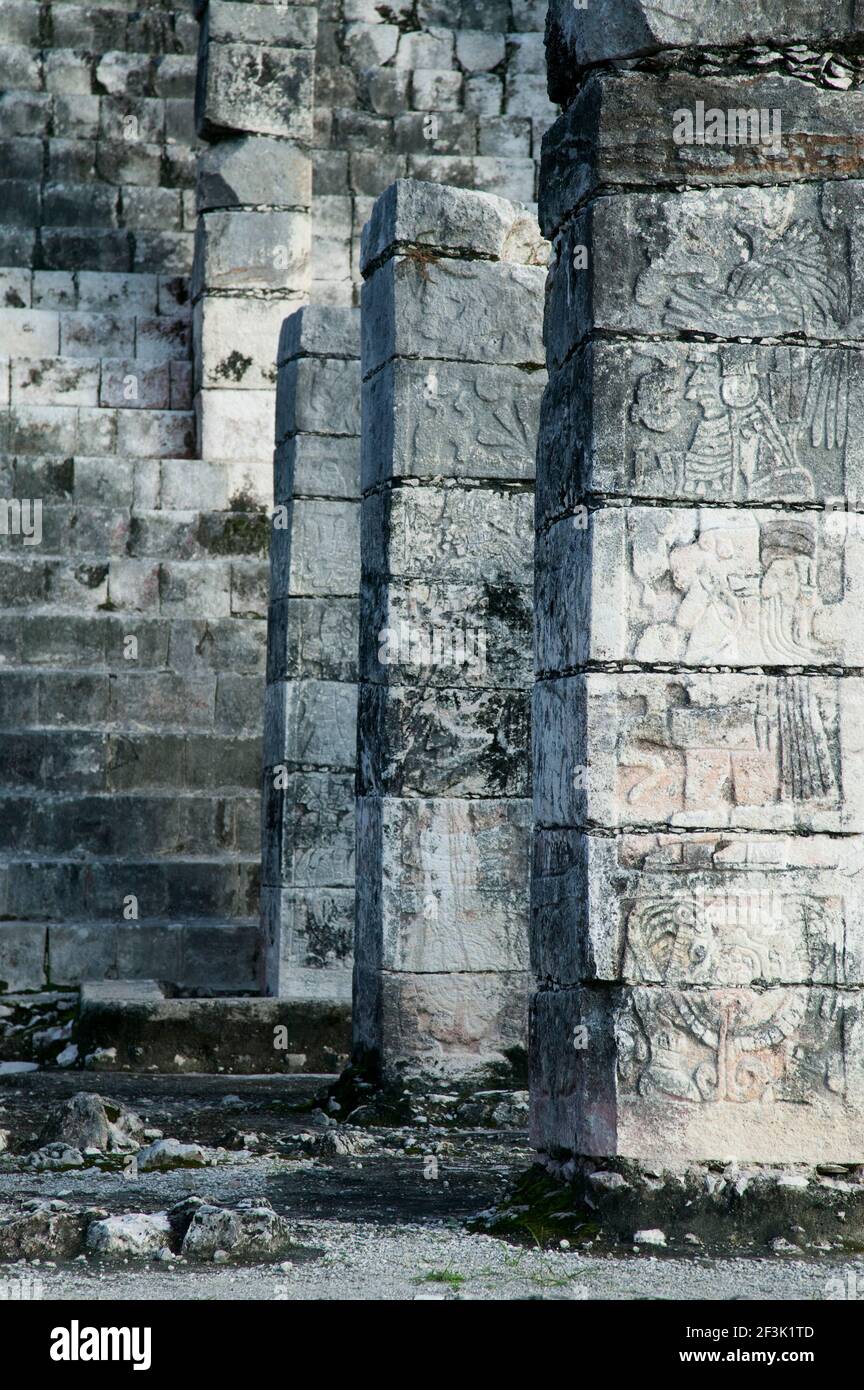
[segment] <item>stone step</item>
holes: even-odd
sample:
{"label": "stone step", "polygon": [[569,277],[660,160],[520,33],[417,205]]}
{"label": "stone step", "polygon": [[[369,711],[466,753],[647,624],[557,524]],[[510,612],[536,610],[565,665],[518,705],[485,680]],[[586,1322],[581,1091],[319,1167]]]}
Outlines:
{"label": "stone step", "polygon": [[238,1074],[264,1074],[277,1072],[338,1073],[347,1063],[350,1050],[350,1001],[325,1001],[260,998],[171,998],[154,991],[154,981],[145,992],[138,981],[114,982],[107,987],[100,982],[82,984],[75,1037],[84,1066],[97,1071],[188,1072],[224,1072]]}
{"label": "stone step", "polygon": [[78,0],[56,0],[52,3],[38,3],[34,0],[4,0],[0,16],[0,44],[41,50],[50,45],[80,53],[99,54],[111,51],[162,54],[195,54],[198,30],[192,5],[176,0],[161,3],[157,0],[99,0],[98,5],[85,5]]}
{"label": "stone step", "polygon": [[259,800],[253,795],[219,796],[173,792],[146,795],[112,792],[99,795],[59,796],[51,788],[42,790],[33,789],[13,795],[0,793],[0,855],[29,853],[36,849],[40,857],[86,858],[149,857],[155,861],[219,853],[255,855],[259,847]]}
{"label": "stone step", "polygon": [[4,757],[0,763],[0,789],[25,791],[36,786],[49,786],[54,793],[186,791],[201,791],[224,794],[258,792],[260,785],[261,735],[222,735],[212,730],[143,731],[126,728],[110,731],[63,728],[19,732],[5,731],[3,737]]}
{"label": "stone step", "polygon": [[192,231],[156,231],[120,229],[105,230],[89,227],[43,226],[37,235],[36,229],[0,223],[0,258],[6,263],[55,270],[103,272],[114,273],[163,271],[167,273],[188,275],[192,265],[194,236]]}
{"label": "stone step", "polygon": [[31,920],[57,919],[61,921],[117,918],[134,911],[141,917],[162,916],[214,916],[228,920],[250,917],[258,911],[259,857],[223,854],[216,858],[177,856],[160,859],[41,857],[31,856],[0,856],[0,918]]}
{"label": "stone step", "polygon": [[257,991],[257,964],[260,925],[254,915],[232,921],[218,916],[156,916],[127,921],[119,913],[109,918],[85,920],[73,913],[67,921],[17,919],[0,921],[0,978],[10,991],[33,991],[55,988],[78,988],[84,980],[114,982],[122,978],[140,980],[154,977],[175,990],[235,993]]}
{"label": "stone step", "polygon": [[79,311],[91,314],[112,314],[123,320],[138,317],[148,319],[164,316],[190,316],[189,276],[170,274],[119,272],[38,270],[14,267],[0,267],[0,310]]}
{"label": "stone step", "polygon": [[77,673],[72,679],[65,671],[40,676],[34,704],[34,678],[31,672],[14,673],[0,685],[3,716],[0,722],[11,733],[23,734],[35,729],[62,726],[92,731],[161,730],[220,733],[232,727],[253,733],[259,720],[263,686],[261,674],[239,676],[232,673],[129,670],[109,673]]}
{"label": "stone step", "polygon": [[43,456],[47,454],[103,458],[112,455],[140,460],[193,458],[196,450],[195,413],[185,410],[169,410],[88,406],[32,405],[0,410],[0,450],[7,454]]}
{"label": "stone step", "polygon": [[[192,405],[191,365],[186,357],[161,360],[143,358],[91,357],[80,355],[58,355],[49,357],[13,357],[8,364],[9,377],[8,398],[13,409],[35,405],[101,406],[127,409],[190,410]],[[6,370],[4,359],[0,358],[0,391]]]}

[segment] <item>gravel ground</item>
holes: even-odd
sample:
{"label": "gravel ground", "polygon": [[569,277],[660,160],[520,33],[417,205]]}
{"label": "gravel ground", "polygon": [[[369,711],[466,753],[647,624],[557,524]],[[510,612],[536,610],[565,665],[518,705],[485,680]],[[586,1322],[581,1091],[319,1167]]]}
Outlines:
{"label": "gravel ground", "polygon": [[[228,1204],[245,1197],[265,1198],[290,1224],[297,1247],[290,1260],[266,1264],[200,1264],[181,1259],[41,1261],[0,1266],[0,1279],[29,1280],[43,1299],[300,1300],[536,1299],[553,1300],[821,1300],[837,1297],[838,1288],[864,1289],[864,1258],[781,1256],[718,1259],[698,1252],[688,1259],[645,1251],[616,1253],[521,1247],[463,1229],[465,1218],[497,1201],[509,1179],[531,1163],[525,1134],[479,1131],[430,1135],[404,1131],[375,1134],[373,1150],[348,1156],[320,1152],[322,1134],[331,1132],[322,1116],[296,1110],[320,1089],[321,1078],[118,1077],[40,1073],[1,1079],[0,1127],[9,1133],[9,1149],[0,1172],[0,1207],[15,1212],[28,1200],[50,1198],[118,1213],[162,1211],[190,1194]],[[127,1175],[90,1168],[59,1173],[31,1171],[18,1160],[34,1146],[46,1115],[65,1098],[80,1089],[96,1091],[134,1109],[167,1136],[213,1145],[253,1132],[259,1138],[251,1153],[233,1153],[229,1166]],[[440,1143],[435,1177],[423,1148]]]}

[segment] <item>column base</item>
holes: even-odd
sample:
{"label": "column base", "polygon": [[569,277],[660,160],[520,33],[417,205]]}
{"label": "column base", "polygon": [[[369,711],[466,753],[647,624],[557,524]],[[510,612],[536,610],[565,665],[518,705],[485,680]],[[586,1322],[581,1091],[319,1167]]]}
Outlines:
{"label": "column base", "polygon": [[571,1244],[666,1249],[677,1252],[770,1249],[776,1254],[859,1252],[864,1242],[864,1165],[739,1165],[716,1162],[694,1163],[684,1168],[658,1168],[619,1158],[606,1160],[573,1157],[564,1162],[546,1158],[519,1176],[499,1205],[474,1220],[472,1228],[517,1241],[554,1245],[566,1238]]}

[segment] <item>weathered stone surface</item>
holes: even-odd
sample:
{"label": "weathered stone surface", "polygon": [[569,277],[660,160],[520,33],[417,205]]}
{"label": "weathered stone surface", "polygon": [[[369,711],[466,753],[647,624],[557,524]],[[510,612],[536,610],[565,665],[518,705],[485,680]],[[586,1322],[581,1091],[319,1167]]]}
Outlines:
{"label": "weathered stone surface", "polygon": [[420,250],[388,260],[364,285],[362,306],[363,370],[364,378],[394,356],[507,364],[533,364],[542,362],[542,347],[535,306],[543,291],[546,273],[540,266],[443,258]]}
{"label": "weathered stone surface", "polygon": [[[598,991],[579,988],[536,994],[532,1004],[532,1132],[545,1149],[599,1156],[626,1156],[645,1164],[726,1157],[743,1162],[850,1162],[858,1152],[864,1108],[861,1064],[861,992],[784,985],[755,990],[733,986],[692,989],[623,986]],[[574,1048],[575,1030],[586,1028],[587,1046]]]}
{"label": "weathered stone surface", "polygon": [[863,183],[848,179],[781,187],[716,188],[703,191],[637,193],[599,197],[571,221],[560,238],[547,303],[546,338],[550,368],[558,365],[587,334],[600,330],[675,339],[684,331],[721,339],[788,338],[792,341],[851,342],[862,331],[864,283],[858,273]]}
{"label": "weathered stone surface", "polygon": [[537,668],[543,672],[566,672],[588,661],[634,661],[689,667],[754,667],[808,669],[864,666],[864,648],[855,621],[864,574],[864,517],[855,513],[713,508],[685,509],[632,507],[603,509],[559,521],[537,537]]}
{"label": "weathered stone surface", "polygon": [[358,769],[359,795],[442,797],[526,797],[531,786],[526,752],[530,734],[530,704],[527,690],[460,688],[421,685],[413,687],[362,683],[358,711],[358,734],[361,753]]}
{"label": "weathered stone surface", "polygon": [[280,327],[286,308],[285,300],[233,296],[226,298],[204,295],[193,307],[193,339],[195,347],[195,387],[206,390],[262,391],[274,387],[276,378],[276,357]]}
{"label": "weathered stone surface", "polygon": [[[711,77],[672,70],[660,82],[655,74],[613,70],[591,75],[576,99],[545,135],[544,174],[540,207],[543,226],[557,226],[568,212],[600,188],[660,185],[775,184],[802,179],[855,177],[860,167],[860,153],[864,139],[864,94],[856,91],[834,91],[791,76],[756,72],[748,76]],[[693,139],[680,113],[693,116]],[[697,130],[697,102],[705,116]],[[709,116],[722,111],[722,125]]]}
{"label": "weathered stone surface", "polygon": [[864,455],[855,423],[864,413],[864,358],[858,349],[799,346],[596,340],[583,345],[553,377],[543,401],[540,429],[544,466],[538,486],[538,515],[542,524],[576,507],[587,494],[653,499],[781,504],[811,501],[839,506],[864,496]]}
{"label": "weathered stone surface", "polygon": [[138,1148],[143,1136],[143,1124],[139,1117],[118,1104],[91,1092],[79,1092],[64,1103],[48,1121],[41,1135],[41,1143],[61,1142],[80,1150],[95,1148],[105,1152],[133,1152]]}
{"label": "weathered stone surface", "polygon": [[276,1214],[265,1199],[249,1198],[230,1208],[205,1204],[197,1208],[183,1240],[182,1253],[188,1258],[198,1260],[212,1260],[218,1251],[223,1251],[234,1259],[274,1259],[289,1252],[292,1245],[290,1228],[283,1218]]}
{"label": "weathered stone surface", "polygon": [[[206,212],[199,217],[196,229],[195,268],[190,290],[193,298],[203,292],[230,289],[248,294],[253,291],[298,291],[309,271],[310,245],[310,226],[307,211],[274,209],[255,211],[238,208]],[[258,300],[259,312],[266,312],[268,305]],[[290,306],[286,306],[283,313],[290,313]]]}
{"label": "weathered stone surface", "polygon": [[94,1222],[88,1227],[86,1244],[89,1251],[107,1258],[140,1257],[151,1257],[170,1244],[172,1231],[167,1213],[160,1212],[155,1214],[134,1213],[112,1216]]}
{"label": "weathered stone surface", "polygon": [[551,0],[547,32],[547,55],[550,71],[550,94],[553,100],[567,100],[580,66],[609,59],[631,57],[665,48],[708,47],[750,47],[762,43],[772,48],[797,41],[832,42],[860,37],[863,21],[856,4],[846,6],[841,16],[830,0],[757,0],[749,6],[726,6],[721,11],[708,5],[692,5],[676,0],[671,4],[659,4],[654,0],[626,0],[618,7],[593,4],[577,7],[568,0]]}
{"label": "weathered stone surface", "polygon": [[447,486],[430,484],[408,487],[399,486],[367,497],[364,502],[362,539],[364,571],[371,576],[382,575],[423,580],[433,575],[438,581],[454,583],[470,582],[477,577],[478,551],[483,552],[483,571],[490,581],[504,576],[515,585],[530,583],[531,557],[523,540],[531,525],[533,497],[527,489],[500,487],[461,488],[455,482]]}
{"label": "weathered stone surface", "polygon": [[277,438],[281,440],[288,434],[316,434],[357,436],[359,432],[360,386],[359,366],[356,361],[339,358],[304,357],[287,361],[280,369],[281,386],[276,420]]}
{"label": "weathered stone surface", "polygon": [[358,854],[375,867],[376,884],[366,912],[361,910],[358,949],[361,961],[378,960],[382,970],[411,973],[521,971],[527,968],[526,918],[530,811],[527,801],[490,799],[479,801],[382,798],[366,795],[359,801]]}
{"label": "weathered stone surface", "polygon": [[307,209],[311,203],[312,167],[310,158],[297,144],[277,138],[248,135],[222,141],[205,149],[197,163],[197,196],[199,213],[215,209],[273,204],[288,208]]}
{"label": "weathered stone surface", "polygon": [[200,59],[196,100],[196,114],[199,133],[207,138],[224,131],[280,136],[307,142],[312,134],[313,57],[310,50],[273,47],[243,42],[205,45]]}
{"label": "weathered stone surface", "polygon": [[353,768],[356,755],[355,740],[357,693],[356,686],[330,681],[305,680],[281,682],[267,688],[265,700],[265,742],[273,762],[284,762],[302,767],[341,769]]}
{"label": "weathered stone surface", "polygon": [[415,1077],[423,1081],[457,1081],[482,1085],[497,1077],[504,1085],[525,1074],[525,1023],[528,977],[521,972],[447,972],[440,974],[369,972],[359,968],[355,974],[354,1011],[355,1019],[355,1048],[370,1059],[376,1056],[382,1034],[387,1039],[390,1062],[385,1074],[395,1083]]}
{"label": "weathered stone surface", "polygon": [[88,1223],[88,1213],[61,1200],[31,1199],[23,1204],[23,1210],[13,1212],[7,1209],[0,1212],[0,1259],[14,1261],[53,1258],[74,1258],[81,1251]]}
{"label": "weathered stone surface", "polygon": [[369,425],[363,434],[363,488],[375,487],[387,477],[422,478],[448,476],[458,478],[532,480],[534,473],[538,406],[546,381],[545,372],[455,362],[427,363],[400,359],[389,362],[363,385],[363,399]]}
{"label": "weathered stone surface", "polygon": [[864,689],[859,679],[803,676],[691,676],[678,672],[673,675],[582,675],[539,682],[535,690],[534,721],[544,734],[536,759],[535,814],[540,825],[655,826],[721,828],[831,833],[864,831],[862,752],[864,748]]}
{"label": "weathered stone surface", "polygon": [[493,260],[543,266],[548,258],[548,246],[539,234],[535,218],[529,210],[487,193],[479,193],[411,179],[395,181],[376,201],[371,218],[362,231],[361,270],[367,277],[377,262],[392,257],[405,247],[423,248],[451,255],[466,251],[474,258],[487,257]]}
{"label": "weathered stone surface", "polygon": [[642,986],[760,988],[762,984],[858,987],[864,978],[864,936],[855,876],[862,845],[859,837],[748,832],[624,833],[615,837],[562,829],[538,829],[535,835],[531,956],[536,975],[568,987],[579,983],[618,982]]}

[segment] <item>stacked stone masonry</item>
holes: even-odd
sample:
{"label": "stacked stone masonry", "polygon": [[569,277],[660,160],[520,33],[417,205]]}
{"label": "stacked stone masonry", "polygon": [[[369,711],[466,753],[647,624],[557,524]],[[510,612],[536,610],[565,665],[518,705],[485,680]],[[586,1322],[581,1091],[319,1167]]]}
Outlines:
{"label": "stacked stone masonry", "polygon": [[285,321],[279,355],[275,504],[272,544],[262,803],[262,918],[265,990],[283,997],[350,999],[354,928],[355,791],[360,561],[360,312],[351,308],[308,306]]}
{"label": "stacked stone masonry", "polygon": [[[13,504],[41,498],[45,536],[39,547],[2,535],[3,713],[11,756],[6,760],[0,977],[32,988],[107,976],[148,976],[198,991],[274,987],[256,931],[259,876],[258,806],[277,345],[282,321],[304,302],[340,307],[359,302],[360,233],[377,195],[398,175],[490,190],[532,204],[541,135],[556,113],[545,92],[542,50],[543,4],[481,0],[381,8],[355,0],[304,6],[277,0],[101,0],[94,4],[0,0],[0,441],[6,498]],[[310,996],[344,998],[347,957],[338,968],[304,976]],[[357,409],[347,385],[339,409]]]}
{"label": "stacked stone masonry", "polygon": [[[555,244],[544,331],[551,382],[543,404],[537,478],[537,678],[534,711],[535,811],[532,1044],[533,1140],[555,1171],[573,1174],[582,1158],[684,1164],[697,1160],[808,1164],[857,1160],[863,1127],[861,902],[862,586],[861,444],[857,437],[861,344],[860,224],[861,30],[825,6],[663,7],[637,2],[581,9],[553,0],[549,27],[550,91],[568,107],[546,137],[540,192],[541,226]],[[698,102],[718,139],[688,139],[683,113],[698,122]],[[743,122],[743,139],[728,139],[711,113]]]}
{"label": "stacked stone masonry", "polygon": [[528,212],[493,196],[401,180],[379,198],[363,238],[361,579],[357,835],[357,923],[354,1000],[354,1062],[385,1081],[514,1081],[525,1066],[528,882],[530,817],[529,734],[534,449],[543,383],[541,330],[546,245]]}

